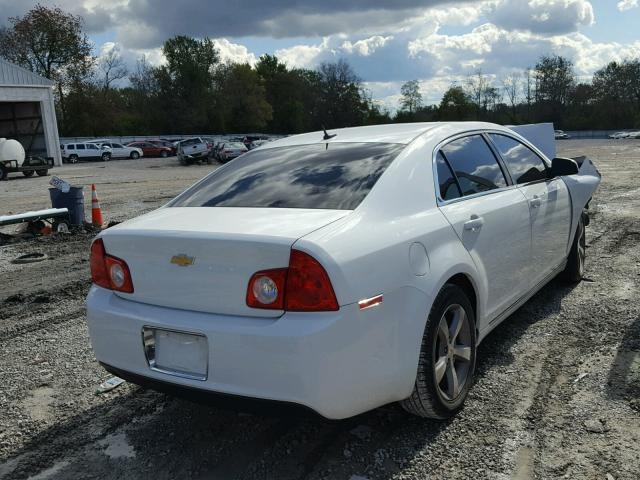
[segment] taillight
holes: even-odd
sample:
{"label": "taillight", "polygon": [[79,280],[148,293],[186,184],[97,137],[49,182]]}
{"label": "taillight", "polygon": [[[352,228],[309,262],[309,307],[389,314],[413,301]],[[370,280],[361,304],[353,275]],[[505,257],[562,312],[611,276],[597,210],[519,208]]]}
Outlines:
{"label": "taillight", "polygon": [[273,309],[280,310],[284,308],[284,299],[287,268],[277,269],[261,271],[254,274],[250,279],[247,291],[246,301],[247,305],[254,308]]}
{"label": "taillight", "polygon": [[103,242],[101,239],[97,239],[92,243],[91,248],[90,263],[92,279],[93,283],[104,288],[110,289],[111,286],[105,260],[106,255]]}
{"label": "taillight", "polygon": [[292,311],[338,311],[338,305],[332,285],[328,275],[322,265],[310,255],[298,250],[292,250],[290,258],[286,285],[285,310]]}
{"label": "taillight", "polygon": [[247,288],[246,302],[248,306],[253,308],[272,309],[292,311],[335,311],[339,308],[331,282],[327,273],[320,263],[307,253],[292,249],[288,268],[284,268],[261,271],[252,275]]}
{"label": "taillight", "polygon": [[134,289],[130,272],[126,262],[118,258],[106,254],[102,239],[96,239],[91,246],[91,256],[90,261],[92,280],[94,284],[107,289],[128,293],[133,293]]}

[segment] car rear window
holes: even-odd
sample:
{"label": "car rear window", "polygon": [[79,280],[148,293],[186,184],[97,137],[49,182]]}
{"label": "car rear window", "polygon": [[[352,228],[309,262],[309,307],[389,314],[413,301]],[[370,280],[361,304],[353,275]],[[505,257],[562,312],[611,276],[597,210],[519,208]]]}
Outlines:
{"label": "car rear window", "polygon": [[382,143],[325,143],[309,145],[282,147],[249,152],[234,160],[227,166],[214,172],[173,200],[169,205],[173,207],[258,207],[281,208],[334,209],[352,210],[360,204],[392,161],[403,149],[405,145]]}

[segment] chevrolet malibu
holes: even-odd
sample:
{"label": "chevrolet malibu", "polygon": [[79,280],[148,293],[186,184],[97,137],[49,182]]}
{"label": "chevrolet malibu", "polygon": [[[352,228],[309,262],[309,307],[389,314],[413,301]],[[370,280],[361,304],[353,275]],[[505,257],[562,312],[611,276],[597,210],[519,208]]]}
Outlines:
{"label": "chevrolet malibu", "polygon": [[271,142],[214,171],[158,210],[103,231],[91,246],[92,287],[87,300],[87,318],[95,356],[108,371],[133,382],[174,391],[224,394],[300,404],[334,420],[349,417],[396,400],[413,415],[444,419],[458,412],[472,384],[478,345],[491,331],[556,275],[577,283],[584,272],[586,207],[601,178],[590,159],[553,158],[512,129],[488,123],[433,123],[365,127],[299,135]]}

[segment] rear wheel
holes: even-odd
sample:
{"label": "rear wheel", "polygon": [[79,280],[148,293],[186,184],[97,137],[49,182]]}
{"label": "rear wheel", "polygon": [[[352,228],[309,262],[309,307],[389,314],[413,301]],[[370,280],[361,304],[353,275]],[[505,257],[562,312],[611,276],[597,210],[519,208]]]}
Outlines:
{"label": "rear wheel", "polygon": [[22,172],[25,177],[29,177],[33,176],[34,172],[33,170],[27,170]]}
{"label": "rear wheel", "polygon": [[140,156],[138,152],[134,151],[133,150],[130,154],[130,158],[136,160],[134,159],[138,159]]}
{"label": "rear wheel", "polygon": [[70,163],[74,164],[78,162],[78,156],[74,154],[73,154],[69,156],[68,161]]}
{"label": "rear wheel", "polygon": [[423,336],[414,391],[409,398],[401,402],[402,407],[408,412],[418,416],[440,419],[445,419],[452,416],[462,408],[472,382],[475,367],[476,347],[475,316],[470,302],[464,291],[456,285],[446,284],[436,298],[429,315]]}
{"label": "rear wheel", "polygon": [[46,176],[48,173],[48,169],[38,169],[40,170],[36,170],[37,175],[40,176]]}
{"label": "rear wheel", "polygon": [[111,154],[107,152],[103,152],[101,156],[102,161],[109,161],[111,158]]}
{"label": "rear wheel", "polygon": [[574,240],[569,254],[567,260],[567,264],[562,274],[562,278],[566,281],[572,283],[577,283],[583,280],[586,255],[586,234],[584,214],[583,213],[578,224]]}
{"label": "rear wheel", "polygon": [[161,151],[160,156],[162,158],[167,158],[168,156],[168,152],[166,151]]}

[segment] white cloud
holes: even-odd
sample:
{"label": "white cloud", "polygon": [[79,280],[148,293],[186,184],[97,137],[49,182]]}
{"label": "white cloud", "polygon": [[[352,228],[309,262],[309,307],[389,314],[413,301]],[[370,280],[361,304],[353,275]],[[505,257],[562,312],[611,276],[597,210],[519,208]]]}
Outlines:
{"label": "white cloud", "polygon": [[254,65],[257,61],[256,56],[243,45],[232,42],[225,38],[214,39],[214,43],[219,52],[221,60],[224,62],[233,63],[247,63]]}
{"label": "white cloud", "polygon": [[622,0],[617,3],[617,6],[618,10],[622,12],[639,6],[638,0]]}

